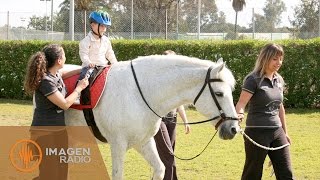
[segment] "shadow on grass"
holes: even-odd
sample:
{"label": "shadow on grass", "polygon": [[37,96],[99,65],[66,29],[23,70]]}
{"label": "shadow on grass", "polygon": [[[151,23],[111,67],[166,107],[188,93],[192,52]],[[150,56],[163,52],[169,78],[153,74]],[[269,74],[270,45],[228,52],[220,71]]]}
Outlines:
{"label": "shadow on grass", "polygon": [[0,98],[0,104],[12,104],[27,105],[32,105],[32,100],[24,100],[10,99],[4,99]]}
{"label": "shadow on grass", "polygon": [[[312,109],[294,108],[286,108],[286,113],[289,114],[307,114],[316,113],[320,113],[320,109],[318,108],[317,110],[316,108]],[[10,99],[6,99],[0,98],[0,104],[11,104],[28,105],[32,105],[32,100],[24,100]],[[188,106],[188,109],[193,111],[197,111],[196,110],[193,106]]]}
{"label": "shadow on grass", "polygon": [[312,109],[308,109],[296,108],[286,108],[286,114],[307,114],[316,113],[320,113],[320,109],[315,109],[317,108]]}

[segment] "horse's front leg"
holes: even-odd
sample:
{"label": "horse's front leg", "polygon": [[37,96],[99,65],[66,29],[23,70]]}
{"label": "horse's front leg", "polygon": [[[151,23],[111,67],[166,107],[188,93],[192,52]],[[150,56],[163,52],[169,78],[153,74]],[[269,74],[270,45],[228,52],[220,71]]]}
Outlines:
{"label": "horse's front leg", "polygon": [[111,153],[112,159],[112,180],[122,180],[123,178],[124,165],[125,155],[127,148],[127,142],[123,140],[117,139],[114,144],[110,142]]}
{"label": "horse's front leg", "polygon": [[152,168],[153,166],[153,180],[162,180],[165,174],[165,167],[162,162],[159,156],[154,139],[152,136],[149,141],[141,146],[135,148],[144,158],[150,165]]}

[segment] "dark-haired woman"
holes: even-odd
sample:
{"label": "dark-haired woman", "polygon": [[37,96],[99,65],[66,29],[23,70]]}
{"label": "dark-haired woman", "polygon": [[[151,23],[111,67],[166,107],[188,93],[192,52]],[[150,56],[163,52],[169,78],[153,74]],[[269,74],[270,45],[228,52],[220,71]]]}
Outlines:
{"label": "dark-haired woman", "polygon": [[[31,128],[31,138],[40,145],[42,152],[45,153],[47,148],[63,148],[68,146],[68,138],[67,133],[64,127],[65,125],[64,110],[68,109],[74,102],[80,94],[82,90],[88,86],[88,80],[86,79],[80,80],[74,91],[67,97],[65,97],[66,93],[66,89],[62,79],[62,77],[66,77],[75,74],[80,73],[80,69],[65,73],[60,71],[64,65],[66,60],[65,53],[61,45],[51,44],[43,48],[43,50],[38,52],[31,56],[29,60],[24,83],[25,91],[34,95],[34,108],[35,106]],[[34,179],[44,179],[48,180],[59,179],[59,180],[68,178],[68,165],[59,161],[58,156],[48,156],[44,154],[39,167],[39,176]]]}

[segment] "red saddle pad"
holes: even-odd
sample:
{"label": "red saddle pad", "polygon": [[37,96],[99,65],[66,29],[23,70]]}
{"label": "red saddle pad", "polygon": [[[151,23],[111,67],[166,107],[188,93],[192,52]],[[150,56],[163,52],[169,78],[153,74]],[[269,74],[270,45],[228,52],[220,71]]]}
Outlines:
{"label": "red saddle pad", "polygon": [[[98,76],[93,83],[90,88],[90,100],[91,104],[89,105],[72,105],[71,108],[80,110],[90,108],[95,108],[99,101],[103,92],[107,81],[107,77],[110,67],[111,66],[107,66]],[[67,96],[73,92],[75,88],[76,83],[80,75],[81,74],[77,74],[77,75],[72,76],[65,79],[64,78],[64,82],[68,91]]]}

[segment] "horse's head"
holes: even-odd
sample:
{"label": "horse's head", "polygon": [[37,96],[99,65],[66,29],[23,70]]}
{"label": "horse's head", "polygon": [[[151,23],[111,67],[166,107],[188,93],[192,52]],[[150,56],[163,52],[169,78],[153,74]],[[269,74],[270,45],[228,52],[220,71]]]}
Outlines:
{"label": "horse's head", "polygon": [[235,80],[231,72],[225,65],[222,59],[219,59],[217,63],[212,66],[208,69],[205,82],[197,97],[195,98],[194,103],[198,111],[200,112],[209,118],[213,118],[213,125],[219,130],[219,134],[220,138],[225,139],[232,139],[240,128],[238,123],[237,114],[233,102],[232,92],[235,84]]}

